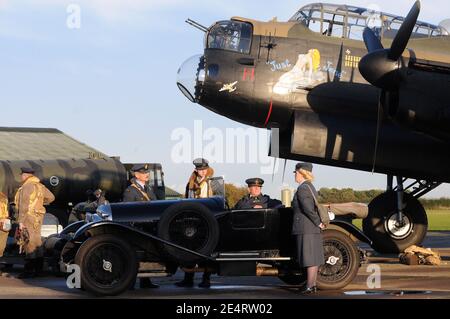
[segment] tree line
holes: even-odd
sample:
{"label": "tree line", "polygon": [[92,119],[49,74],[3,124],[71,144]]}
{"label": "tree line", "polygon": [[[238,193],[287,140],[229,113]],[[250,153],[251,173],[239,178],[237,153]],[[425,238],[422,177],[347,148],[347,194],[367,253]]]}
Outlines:
{"label": "tree line", "polygon": [[[350,188],[339,189],[335,188],[322,188],[318,191],[319,195],[318,201],[322,203],[336,203],[355,202],[368,204],[376,197],[386,191],[380,190],[375,189],[369,190],[354,190]],[[229,206],[232,207],[236,204],[238,200],[247,194],[247,187],[241,187],[231,184],[226,184],[226,196]],[[450,198],[428,199],[421,198],[420,201],[426,209],[450,209]]]}

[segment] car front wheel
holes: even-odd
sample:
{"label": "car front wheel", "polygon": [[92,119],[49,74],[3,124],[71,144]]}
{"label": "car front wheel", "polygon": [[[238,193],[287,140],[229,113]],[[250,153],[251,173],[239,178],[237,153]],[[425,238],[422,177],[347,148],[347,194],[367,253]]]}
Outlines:
{"label": "car front wheel", "polygon": [[131,288],[136,279],[138,268],[137,258],[133,249],[128,243],[120,239],[115,236],[106,234],[92,237],[88,239],[82,244],[77,253],[75,259],[75,263],[80,267],[81,273],[81,284],[82,288],[96,295],[103,296],[113,296],[118,295]]}

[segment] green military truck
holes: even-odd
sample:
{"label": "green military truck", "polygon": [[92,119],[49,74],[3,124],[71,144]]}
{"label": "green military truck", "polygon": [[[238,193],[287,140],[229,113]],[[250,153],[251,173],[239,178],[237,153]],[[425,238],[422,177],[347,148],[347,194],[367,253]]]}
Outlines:
{"label": "green military truck", "polygon": [[[55,196],[56,200],[47,208],[47,212],[57,217],[62,227],[67,225],[69,213],[74,205],[86,200],[86,191],[100,188],[106,192],[106,198],[111,202],[121,202],[123,192],[128,185],[130,178],[129,170],[135,163],[122,163],[118,157],[111,157],[87,145],[76,140],[56,129],[38,128],[14,128],[0,127],[0,191],[7,195],[12,204],[15,194],[20,185],[20,167],[30,167],[34,169],[37,176]],[[164,175],[161,164],[149,164],[151,173],[150,187],[152,186],[158,199],[166,199],[166,188],[164,184]],[[176,193],[169,189],[170,197],[177,197]]]}

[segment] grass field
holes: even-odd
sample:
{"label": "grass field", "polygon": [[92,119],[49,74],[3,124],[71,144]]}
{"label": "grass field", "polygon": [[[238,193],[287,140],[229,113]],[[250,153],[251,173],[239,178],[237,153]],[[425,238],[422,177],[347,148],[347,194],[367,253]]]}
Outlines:
{"label": "grass field", "polygon": [[[429,231],[450,231],[450,209],[444,209],[446,210],[441,209],[443,210],[427,210],[427,213],[429,225]],[[355,220],[354,219],[353,224],[361,229],[362,229],[362,221],[360,218],[359,220]]]}

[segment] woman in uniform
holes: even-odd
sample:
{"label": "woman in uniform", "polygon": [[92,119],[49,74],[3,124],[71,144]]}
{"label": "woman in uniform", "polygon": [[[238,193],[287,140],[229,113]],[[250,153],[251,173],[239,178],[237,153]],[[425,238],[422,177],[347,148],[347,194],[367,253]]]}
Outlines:
{"label": "woman in uniform", "polygon": [[299,267],[306,269],[307,275],[307,281],[305,286],[301,288],[301,294],[311,294],[317,292],[316,282],[320,265],[324,264],[324,260],[323,241],[321,231],[325,227],[321,221],[320,217],[316,209],[315,198],[317,199],[318,194],[311,182],[315,179],[312,173],[313,164],[307,163],[297,163],[295,170],[295,180],[299,185],[296,193],[294,197],[292,205],[294,213],[292,234],[296,236]]}

